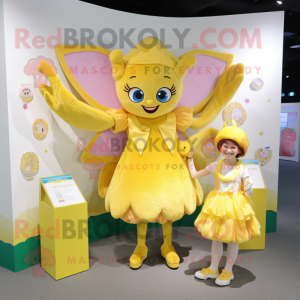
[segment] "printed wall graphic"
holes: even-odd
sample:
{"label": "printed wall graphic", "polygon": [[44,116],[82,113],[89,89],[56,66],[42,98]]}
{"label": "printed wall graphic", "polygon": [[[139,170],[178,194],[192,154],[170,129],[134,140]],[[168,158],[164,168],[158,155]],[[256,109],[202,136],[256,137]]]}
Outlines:
{"label": "printed wall graphic", "polygon": [[232,122],[233,118],[236,122],[237,124],[237,126],[241,126],[246,120],[247,116],[247,114],[244,108],[241,104],[237,102],[232,102],[234,103],[231,103],[224,109],[222,114],[223,120],[226,124],[228,126],[232,126]]}
{"label": "printed wall graphic", "polygon": [[263,80],[260,78],[257,78],[253,79],[249,86],[249,88],[253,91],[260,91],[262,88],[264,84]]}
{"label": "printed wall graphic", "polygon": [[33,152],[27,152],[22,155],[20,165],[21,171],[23,175],[27,181],[32,180],[39,170],[39,160],[37,155]]}
{"label": "printed wall graphic", "polygon": [[57,73],[57,68],[55,67],[53,62],[52,59],[48,59],[43,56],[38,56],[38,57],[34,59],[30,59],[26,65],[25,64],[24,70],[25,74],[30,76],[31,75],[33,76],[34,80],[34,88],[38,88],[39,86],[39,84],[47,84],[47,79],[45,76],[38,72],[37,68],[40,64],[40,61],[44,60],[48,62],[54,69]]}
{"label": "printed wall graphic", "polygon": [[261,164],[261,166],[263,166],[267,164],[270,160],[272,156],[272,151],[269,146],[264,148],[258,148],[255,153],[255,159],[259,161]]}
{"label": "printed wall graphic", "polygon": [[201,149],[202,151],[202,152],[206,158],[213,158],[217,155],[218,151],[215,146],[214,143],[214,137],[210,137],[212,138],[207,139],[204,143]]}
{"label": "printed wall graphic", "polygon": [[44,140],[46,137],[48,133],[48,125],[45,121],[41,119],[37,119],[34,123],[32,127],[33,134],[36,139],[39,140]]}
{"label": "printed wall graphic", "polygon": [[90,173],[90,179],[98,179],[100,171],[104,170],[105,169],[105,165],[102,159],[100,159],[96,157],[92,157],[91,159],[87,159],[83,166],[84,170],[88,170]]}
{"label": "printed wall graphic", "polygon": [[[33,89],[31,84],[22,84],[20,88],[19,95],[22,100],[25,104],[28,104],[29,103],[33,100],[34,96],[33,93]],[[26,108],[22,107],[25,109],[28,107],[26,106]]]}

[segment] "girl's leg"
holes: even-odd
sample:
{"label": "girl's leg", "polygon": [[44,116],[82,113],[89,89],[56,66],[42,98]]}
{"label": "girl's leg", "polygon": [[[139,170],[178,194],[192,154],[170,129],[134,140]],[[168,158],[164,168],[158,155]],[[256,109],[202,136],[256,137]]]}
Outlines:
{"label": "girl's leg", "polygon": [[222,273],[218,277],[215,282],[217,285],[224,286],[229,285],[232,279],[233,281],[234,277],[234,276],[232,272],[232,268],[235,261],[237,257],[238,253],[239,245],[237,244],[232,243],[228,243],[227,248],[227,258],[225,267],[222,271]]}
{"label": "girl's leg", "polygon": [[233,265],[236,260],[238,254],[239,246],[238,244],[230,243],[228,243],[227,248],[227,258],[225,268],[226,271],[232,273],[232,269]]}
{"label": "girl's leg", "polygon": [[223,243],[219,241],[212,241],[211,256],[211,263],[210,268],[212,271],[216,271],[218,269],[219,263],[223,253]]}
{"label": "girl's leg", "polygon": [[209,268],[203,268],[202,270],[195,273],[195,277],[199,279],[203,279],[216,278],[219,276],[219,272],[218,268],[219,262],[222,256],[223,252],[223,243],[218,241],[212,241],[211,256],[211,264]]}

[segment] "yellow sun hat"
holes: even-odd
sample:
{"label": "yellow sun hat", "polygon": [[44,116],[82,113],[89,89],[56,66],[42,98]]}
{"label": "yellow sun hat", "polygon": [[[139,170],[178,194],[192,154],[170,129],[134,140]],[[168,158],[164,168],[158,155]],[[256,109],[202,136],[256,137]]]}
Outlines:
{"label": "yellow sun hat", "polygon": [[226,139],[232,140],[236,142],[239,146],[241,148],[241,152],[239,156],[239,157],[243,157],[246,154],[248,147],[249,144],[247,136],[243,130],[241,128],[237,127],[236,121],[232,119],[232,122],[233,126],[227,126],[225,122],[224,123],[223,127],[218,133],[215,139],[215,147],[219,150],[218,145],[221,140]]}

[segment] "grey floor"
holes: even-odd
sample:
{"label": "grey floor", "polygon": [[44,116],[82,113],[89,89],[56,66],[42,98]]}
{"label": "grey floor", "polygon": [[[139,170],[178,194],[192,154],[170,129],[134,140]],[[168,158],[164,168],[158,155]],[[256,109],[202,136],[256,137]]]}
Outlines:
{"label": "grey floor", "polygon": [[[300,164],[286,161],[280,161],[278,224],[277,233],[268,233],[266,239],[266,249],[261,251],[240,251],[238,261],[233,270],[235,277],[230,286],[224,287],[217,287],[212,280],[201,281],[194,279],[194,272],[209,264],[211,241],[201,239],[196,236],[192,228],[174,228],[173,237],[175,249],[183,259],[177,270],[171,270],[165,264],[160,255],[160,249],[163,239],[161,229],[157,228],[148,231],[147,242],[149,249],[149,255],[143,266],[138,270],[134,271],[130,269],[127,263],[127,258],[134,250],[136,238],[135,232],[115,236],[95,242],[90,245],[90,255],[95,258],[91,260],[90,270],[58,281],[53,280],[49,275],[37,274],[32,267],[17,273],[12,272],[0,267],[0,299],[85,299],[119,299],[203,299],[207,300],[222,299],[278,299],[299,300],[300,255],[300,217]],[[199,262],[199,257],[204,257],[204,262]]]}

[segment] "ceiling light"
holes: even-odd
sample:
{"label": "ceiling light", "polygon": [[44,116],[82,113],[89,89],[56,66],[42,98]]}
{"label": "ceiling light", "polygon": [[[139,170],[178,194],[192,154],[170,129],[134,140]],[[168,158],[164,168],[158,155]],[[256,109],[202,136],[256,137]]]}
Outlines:
{"label": "ceiling light", "polygon": [[287,75],[286,78],[289,78],[289,75]]}
{"label": "ceiling light", "polygon": [[300,45],[293,45],[295,46],[291,46],[290,48],[300,48]]}
{"label": "ceiling light", "polygon": [[277,3],[281,5],[282,3],[282,1],[276,1]]}

